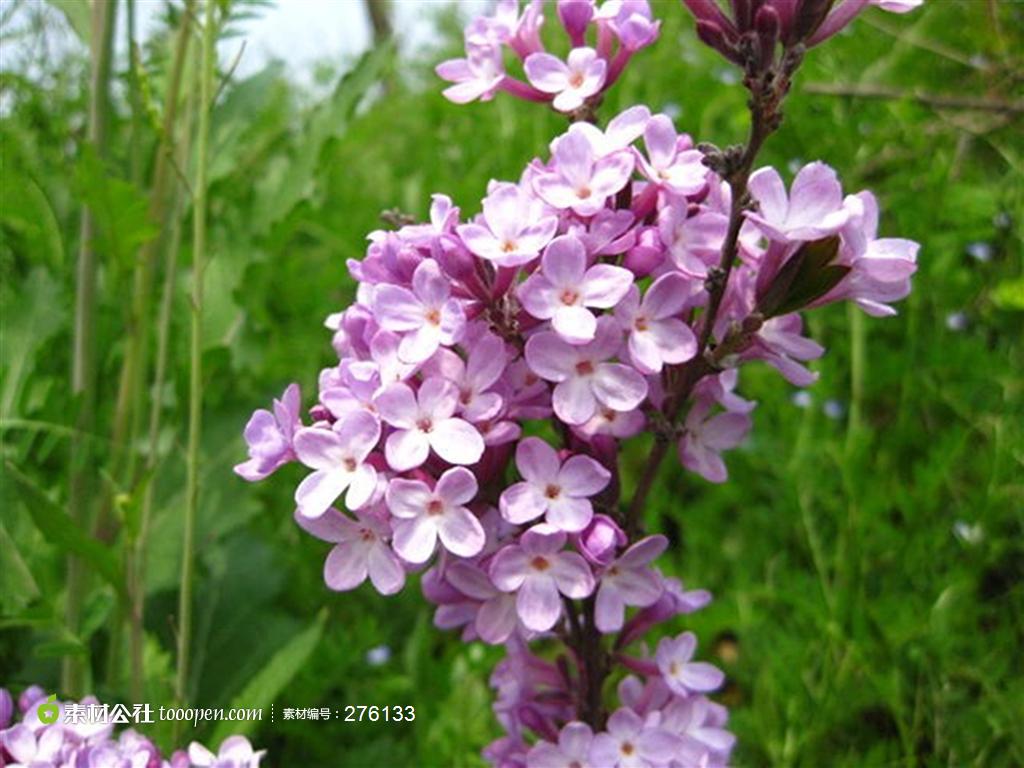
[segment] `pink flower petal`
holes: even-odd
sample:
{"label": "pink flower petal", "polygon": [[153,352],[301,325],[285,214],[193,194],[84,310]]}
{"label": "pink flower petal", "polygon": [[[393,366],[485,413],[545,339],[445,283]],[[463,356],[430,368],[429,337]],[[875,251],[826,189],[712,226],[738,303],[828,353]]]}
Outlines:
{"label": "pink flower petal", "polygon": [[382,543],[378,542],[369,550],[367,562],[369,577],[373,585],[381,594],[386,595],[394,594],[401,590],[405,582],[405,572],[392,550]]}
{"label": "pink flower petal", "polygon": [[436,454],[449,463],[463,465],[471,465],[476,463],[481,459],[485,447],[483,439],[478,431],[466,421],[456,418],[452,418],[435,423],[432,430],[429,434],[429,442]]}
{"label": "pink flower petal", "polygon": [[587,456],[577,455],[569,458],[558,473],[558,483],[566,494],[570,496],[585,497],[593,496],[605,488],[610,480],[611,476],[610,472],[598,462]]}
{"label": "pink flower petal", "polygon": [[551,319],[554,330],[566,341],[572,344],[585,344],[592,340],[596,334],[597,320],[591,312],[582,306],[563,306],[558,306]]}
{"label": "pink flower petal", "polygon": [[389,511],[396,517],[409,519],[421,516],[424,512],[433,495],[427,485],[420,481],[401,478],[395,478],[389,482],[385,496]]}
{"label": "pink flower petal", "polygon": [[329,470],[317,470],[302,480],[295,492],[295,500],[302,515],[311,518],[322,516],[348,486],[351,480],[351,474],[340,468]]}
{"label": "pink flower petal", "polygon": [[547,503],[538,489],[532,484],[522,481],[511,486],[502,493],[499,502],[500,511],[504,519],[511,523],[518,524],[526,523],[539,517],[546,511]]}
{"label": "pink flower petal", "polygon": [[549,503],[547,507],[546,521],[552,525],[564,531],[571,533],[582,531],[590,522],[593,516],[593,509],[590,501],[583,498],[576,498],[564,495]]}
{"label": "pink flower petal", "polygon": [[592,379],[594,395],[604,404],[615,411],[629,411],[637,408],[647,395],[647,384],[643,376],[633,369],[622,364],[604,363],[599,365]]}
{"label": "pink flower petal", "polygon": [[388,463],[392,469],[401,472],[419,467],[427,460],[430,449],[430,442],[425,434],[417,429],[395,431],[389,436],[385,445],[385,455]]}
{"label": "pink flower petal", "polygon": [[340,543],[332,549],[325,561],[324,570],[324,580],[329,588],[336,591],[345,591],[353,589],[360,585],[367,578],[369,548],[360,540],[353,540]]}
{"label": "pink flower petal", "polygon": [[433,553],[436,547],[437,535],[437,528],[433,521],[421,516],[411,519],[402,519],[395,523],[392,542],[395,552],[405,560],[414,564],[424,563]]}
{"label": "pink flower petal", "polygon": [[455,467],[445,472],[438,481],[434,492],[436,496],[450,506],[455,506],[467,504],[476,496],[478,489],[477,481],[473,473],[463,467]]}
{"label": "pink flower petal", "polygon": [[480,553],[486,541],[485,532],[479,520],[464,507],[454,507],[445,512],[437,521],[438,534],[444,547],[450,552],[460,557],[472,557]]}
{"label": "pink flower petal", "polygon": [[546,577],[538,577],[534,576],[525,580],[519,589],[516,596],[516,605],[519,616],[525,626],[534,631],[542,632],[550,630],[555,624],[561,614],[562,608],[560,595],[553,579]]}

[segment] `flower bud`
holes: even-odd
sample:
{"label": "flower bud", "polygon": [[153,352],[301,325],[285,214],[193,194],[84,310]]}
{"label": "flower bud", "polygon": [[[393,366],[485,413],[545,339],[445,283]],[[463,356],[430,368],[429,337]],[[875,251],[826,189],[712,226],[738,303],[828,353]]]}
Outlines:
{"label": "flower bud", "polygon": [[591,0],[559,0],[557,8],[558,15],[561,22],[572,42],[574,47],[580,47],[585,45],[585,32],[593,16],[594,8]]}
{"label": "flower bud", "polygon": [[646,227],[641,230],[637,238],[636,244],[627,252],[623,266],[631,271],[638,277],[643,277],[649,274],[662,259],[664,254],[664,249],[659,238],[657,227]]}
{"label": "flower bud", "polygon": [[23,691],[18,700],[18,706],[20,711],[24,714],[38,701],[45,698],[46,694],[44,690],[39,685],[33,685]]}
{"label": "flower bud", "polygon": [[738,64],[742,63],[738,50],[727,40],[725,32],[722,27],[715,23],[702,21],[698,21],[696,27],[697,35],[701,41],[718,52],[731,62]]}
{"label": "flower bud", "polygon": [[780,35],[781,23],[779,15],[772,6],[762,6],[757,12],[755,19],[755,26],[758,36],[761,58],[760,62],[762,69],[768,69],[771,65],[774,55],[775,47]]}
{"label": "flower bud", "polygon": [[618,548],[624,546],[627,542],[627,537],[620,527],[609,517],[603,514],[595,514],[590,523],[578,536],[577,547],[583,556],[592,563],[596,565],[606,566],[614,560]]}

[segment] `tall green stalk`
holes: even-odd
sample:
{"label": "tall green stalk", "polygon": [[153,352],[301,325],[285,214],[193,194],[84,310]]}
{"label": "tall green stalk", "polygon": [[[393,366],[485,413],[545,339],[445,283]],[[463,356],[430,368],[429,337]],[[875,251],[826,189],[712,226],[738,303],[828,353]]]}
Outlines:
{"label": "tall green stalk", "polygon": [[[76,428],[71,439],[69,489],[69,515],[81,527],[88,528],[90,503],[95,485],[95,464],[91,455],[91,437],[95,424],[96,386],[96,291],[98,264],[93,245],[95,234],[95,219],[87,205],[81,211],[80,244],[76,270],[76,293],[71,390],[77,409]],[[91,74],[87,144],[101,157],[105,157],[113,33],[117,6],[108,0],[95,0],[91,12]],[[76,636],[80,628],[82,606],[85,596],[87,575],[84,563],[77,557],[69,556],[65,613],[66,628]],[[85,681],[85,663],[82,657],[66,656],[62,666],[62,694],[76,698],[82,695]]]}
{"label": "tall green stalk", "polygon": [[[145,463],[146,477],[136,540],[130,543],[132,568],[131,573],[131,633],[130,644],[133,701],[142,701],[145,672],[143,660],[144,654],[145,584],[146,558],[152,509],[156,467],[159,457],[159,440],[163,407],[161,397],[166,381],[172,315],[177,274],[178,255],[180,248],[187,190],[182,183],[175,188],[175,201],[170,212],[170,239],[165,253],[164,278],[157,329],[157,348],[149,411],[148,444]],[[180,123],[176,152],[178,167],[187,169],[191,150],[191,142],[197,91],[198,70],[194,70],[188,92],[185,112]]]}
{"label": "tall green stalk", "polygon": [[[132,303],[128,321],[126,350],[122,364],[112,430],[112,439],[115,453],[113,464],[114,475],[127,489],[135,483],[134,455],[132,451],[141,421],[151,327],[151,298],[156,259],[167,242],[169,195],[173,173],[174,134],[182,79],[190,37],[191,12],[182,13],[176,37],[169,75],[160,135],[157,144],[148,210],[149,220],[160,228],[158,236],[148,241],[140,248],[133,275]],[[102,508],[96,531],[102,538],[110,539],[110,506],[108,502]]]}
{"label": "tall green stalk", "polygon": [[175,690],[177,701],[184,703],[187,699],[190,652],[194,558],[194,533],[199,497],[199,471],[202,401],[202,370],[201,365],[202,343],[203,283],[206,256],[207,162],[214,79],[215,53],[214,44],[216,36],[214,0],[206,0],[202,42],[195,178],[193,189],[193,273],[191,291],[190,381],[189,392],[189,432],[187,458],[186,506],[184,524],[182,563],[180,582],[177,669]]}

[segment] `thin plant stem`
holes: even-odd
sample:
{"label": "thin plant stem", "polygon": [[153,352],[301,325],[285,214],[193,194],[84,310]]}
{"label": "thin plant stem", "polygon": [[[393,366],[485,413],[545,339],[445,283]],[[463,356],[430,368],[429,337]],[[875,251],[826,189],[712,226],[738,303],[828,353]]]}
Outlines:
{"label": "thin plant stem", "polygon": [[[95,466],[92,457],[93,440],[82,437],[92,433],[94,427],[97,381],[96,350],[96,291],[98,264],[94,249],[95,223],[91,210],[86,205],[82,210],[79,251],[76,272],[76,293],[71,390],[78,411],[70,447],[69,516],[84,528],[88,526],[89,509],[95,483]],[[109,108],[110,67],[116,4],[105,0],[95,0],[91,12],[91,69],[87,142],[102,159],[106,153],[106,130]],[[69,555],[65,615],[67,629],[73,634],[78,634],[85,594],[87,573],[83,561]],[[86,666],[80,656],[67,656],[63,659],[61,680],[63,695],[78,697],[84,692]]]}
{"label": "thin plant stem", "polygon": [[[678,384],[666,398],[661,412],[667,417],[670,426],[676,425],[682,408],[698,381],[713,369],[704,358],[711,341],[718,314],[738,252],[738,241],[747,202],[747,184],[756,158],[768,136],[773,132],[775,124],[758,104],[752,99],[750,133],[735,170],[726,178],[731,192],[730,219],[716,274],[709,282],[710,297],[707,312],[702,318],[697,354],[683,369]],[[658,433],[645,465],[644,472],[635,490],[625,518],[627,536],[634,537],[640,527],[640,518],[662,462],[668,453],[670,439],[668,434]]]}
{"label": "thin plant stem", "polygon": [[179,613],[175,694],[179,703],[186,703],[188,691],[194,566],[194,533],[199,497],[199,470],[202,404],[202,358],[203,281],[206,255],[207,164],[215,62],[215,0],[206,0],[202,39],[196,160],[193,208],[193,262],[191,296],[190,380],[189,391],[189,431],[187,457],[186,501],[179,599]]}
{"label": "thin plant stem", "polygon": [[[157,255],[166,243],[169,192],[172,175],[173,140],[182,78],[190,36],[191,13],[183,13],[177,33],[168,81],[163,118],[155,158],[152,186],[148,209],[149,220],[160,227],[158,236],[146,242],[140,249],[133,274],[132,301],[127,330],[128,339],[121,370],[112,431],[112,440],[115,447],[114,474],[127,488],[133,484],[135,471],[132,449],[140,424],[151,323],[150,310],[153,276]],[[112,536],[109,504],[105,504],[97,528],[97,533],[108,540]]]}
{"label": "thin plant stem", "polygon": [[[188,192],[182,184],[176,188],[171,227],[170,241],[165,256],[164,279],[157,329],[157,346],[154,377],[151,391],[146,462],[146,482],[144,487],[137,538],[132,547],[132,598],[131,655],[133,700],[141,700],[145,675],[144,660],[145,578],[147,549],[152,512],[155,472],[159,455],[159,440],[163,407],[161,397],[166,381],[172,315],[186,196]],[[188,91],[189,95],[180,128],[181,135],[177,145],[178,164],[182,167],[186,166],[190,154],[197,86],[194,81]],[[197,69],[193,74],[193,82],[198,76]]]}
{"label": "thin plant stem", "polygon": [[866,338],[867,332],[862,313],[854,303],[849,303],[847,310],[850,327],[851,363],[850,379],[851,393],[845,448],[847,458],[856,447],[862,425],[864,384],[867,352],[866,351]]}

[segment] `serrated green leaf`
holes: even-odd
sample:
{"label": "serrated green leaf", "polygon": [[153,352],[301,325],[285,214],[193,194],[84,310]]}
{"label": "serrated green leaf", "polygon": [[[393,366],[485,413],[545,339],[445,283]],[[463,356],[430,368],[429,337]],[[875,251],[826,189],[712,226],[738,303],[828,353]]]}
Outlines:
{"label": "serrated green leaf", "polygon": [[145,195],[134,185],[115,176],[88,145],[77,165],[75,176],[77,188],[84,204],[88,205],[96,222],[96,234],[93,246],[106,262],[119,265],[127,270],[133,262],[137,249],[157,234],[158,228],[149,218],[149,204]]}

